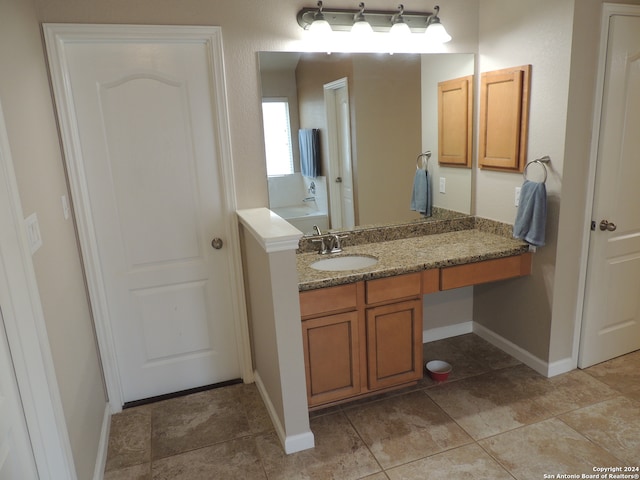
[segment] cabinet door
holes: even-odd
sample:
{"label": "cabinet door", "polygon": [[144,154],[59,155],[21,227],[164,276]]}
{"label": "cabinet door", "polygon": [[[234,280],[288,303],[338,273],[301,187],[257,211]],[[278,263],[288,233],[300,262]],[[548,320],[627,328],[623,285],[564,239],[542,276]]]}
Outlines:
{"label": "cabinet door", "polygon": [[481,80],[479,154],[479,167],[484,168],[522,172],[525,165],[527,147],[530,77],[531,65],[481,73]]}
{"label": "cabinet door", "polygon": [[358,311],[344,313],[302,321],[304,355],[307,380],[307,393],[309,406],[313,406],[343,399],[360,393],[361,389],[360,374],[359,350]]}
{"label": "cabinet door", "polygon": [[473,92],[472,84],[473,76],[468,76],[438,83],[438,157],[440,165],[459,166],[470,168],[472,159]]}
{"label": "cabinet door", "polygon": [[374,390],[413,381],[422,378],[422,299],[417,299],[366,309],[366,329],[369,382],[369,389]]}

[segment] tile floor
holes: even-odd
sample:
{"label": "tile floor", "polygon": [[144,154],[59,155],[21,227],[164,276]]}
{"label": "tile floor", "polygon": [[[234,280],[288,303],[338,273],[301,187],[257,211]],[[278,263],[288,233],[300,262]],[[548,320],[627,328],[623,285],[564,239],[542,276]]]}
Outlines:
{"label": "tile floor", "polygon": [[425,377],[416,387],[312,413],[311,423],[316,448],[285,456],[255,386],[241,384],[129,409],[113,416],[105,480],[158,480],[241,479],[245,480],[348,479],[388,480],[413,479],[515,479],[528,480],[593,475],[596,467],[640,467],[640,351],[582,370],[546,379],[473,334],[425,344],[425,359],[445,359],[455,367],[448,381],[438,384]]}

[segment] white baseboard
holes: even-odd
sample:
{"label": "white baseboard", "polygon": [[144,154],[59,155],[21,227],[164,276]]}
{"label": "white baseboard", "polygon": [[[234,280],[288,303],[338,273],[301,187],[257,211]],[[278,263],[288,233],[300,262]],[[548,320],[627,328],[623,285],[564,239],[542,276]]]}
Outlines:
{"label": "white baseboard", "polygon": [[95,466],[93,480],[102,480],[104,475],[106,464],[108,450],[108,446],[110,430],[110,424],[111,414],[110,405],[106,402],[102,425]]}
{"label": "white baseboard", "polygon": [[314,435],[311,431],[289,436],[287,436],[284,428],[266,389],[260,377],[259,373],[255,370],[254,378],[258,391],[264,403],[284,450],[286,454],[289,454],[308,449],[315,447]]}
{"label": "white baseboard", "polygon": [[423,343],[431,342],[474,332],[473,331],[473,321],[468,321],[453,325],[429,329],[423,331]]}
{"label": "white baseboard", "polygon": [[573,370],[577,368],[577,363],[575,359],[569,357],[549,364],[548,365],[547,377],[551,377],[565,373]]}
{"label": "white baseboard", "polygon": [[474,333],[488,342],[519,360],[539,373],[547,377],[551,377],[572,371],[577,368],[577,364],[575,360],[570,357],[551,363],[544,361],[510,341],[481,325],[472,321],[468,321],[449,326],[436,328],[423,331],[423,343],[435,341],[470,333]]}

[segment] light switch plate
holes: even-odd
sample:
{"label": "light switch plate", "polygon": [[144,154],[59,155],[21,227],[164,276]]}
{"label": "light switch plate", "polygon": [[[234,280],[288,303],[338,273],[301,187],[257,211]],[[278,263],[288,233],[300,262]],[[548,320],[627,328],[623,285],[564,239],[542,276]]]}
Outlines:
{"label": "light switch plate", "polygon": [[444,177],[440,177],[439,180],[439,193],[446,193],[446,178]]}
{"label": "light switch plate", "polygon": [[519,205],[520,197],[521,187],[515,187],[515,206],[518,207]]}
{"label": "light switch plate", "polygon": [[36,213],[34,212],[25,219],[25,225],[28,242],[32,256],[42,245],[42,238],[40,233],[38,221]]}

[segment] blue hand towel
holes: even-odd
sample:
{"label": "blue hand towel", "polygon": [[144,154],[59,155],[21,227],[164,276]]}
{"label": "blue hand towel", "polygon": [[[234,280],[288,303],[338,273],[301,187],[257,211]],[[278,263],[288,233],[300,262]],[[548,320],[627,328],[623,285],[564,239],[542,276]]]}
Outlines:
{"label": "blue hand towel", "polygon": [[532,245],[539,246],[543,246],[545,242],[546,210],[546,188],[544,182],[533,182],[526,179],[521,188],[519,205],[515,220],[513,237],[522,239]]}
{"label": "blue hand towel", "polygon": [[414,179],[411,202],[411,210],[416,211],[422,214],[426,217],[432,216],[432,204],[431,181],[430,175],[428,171],[420,169],[417,169]]}

